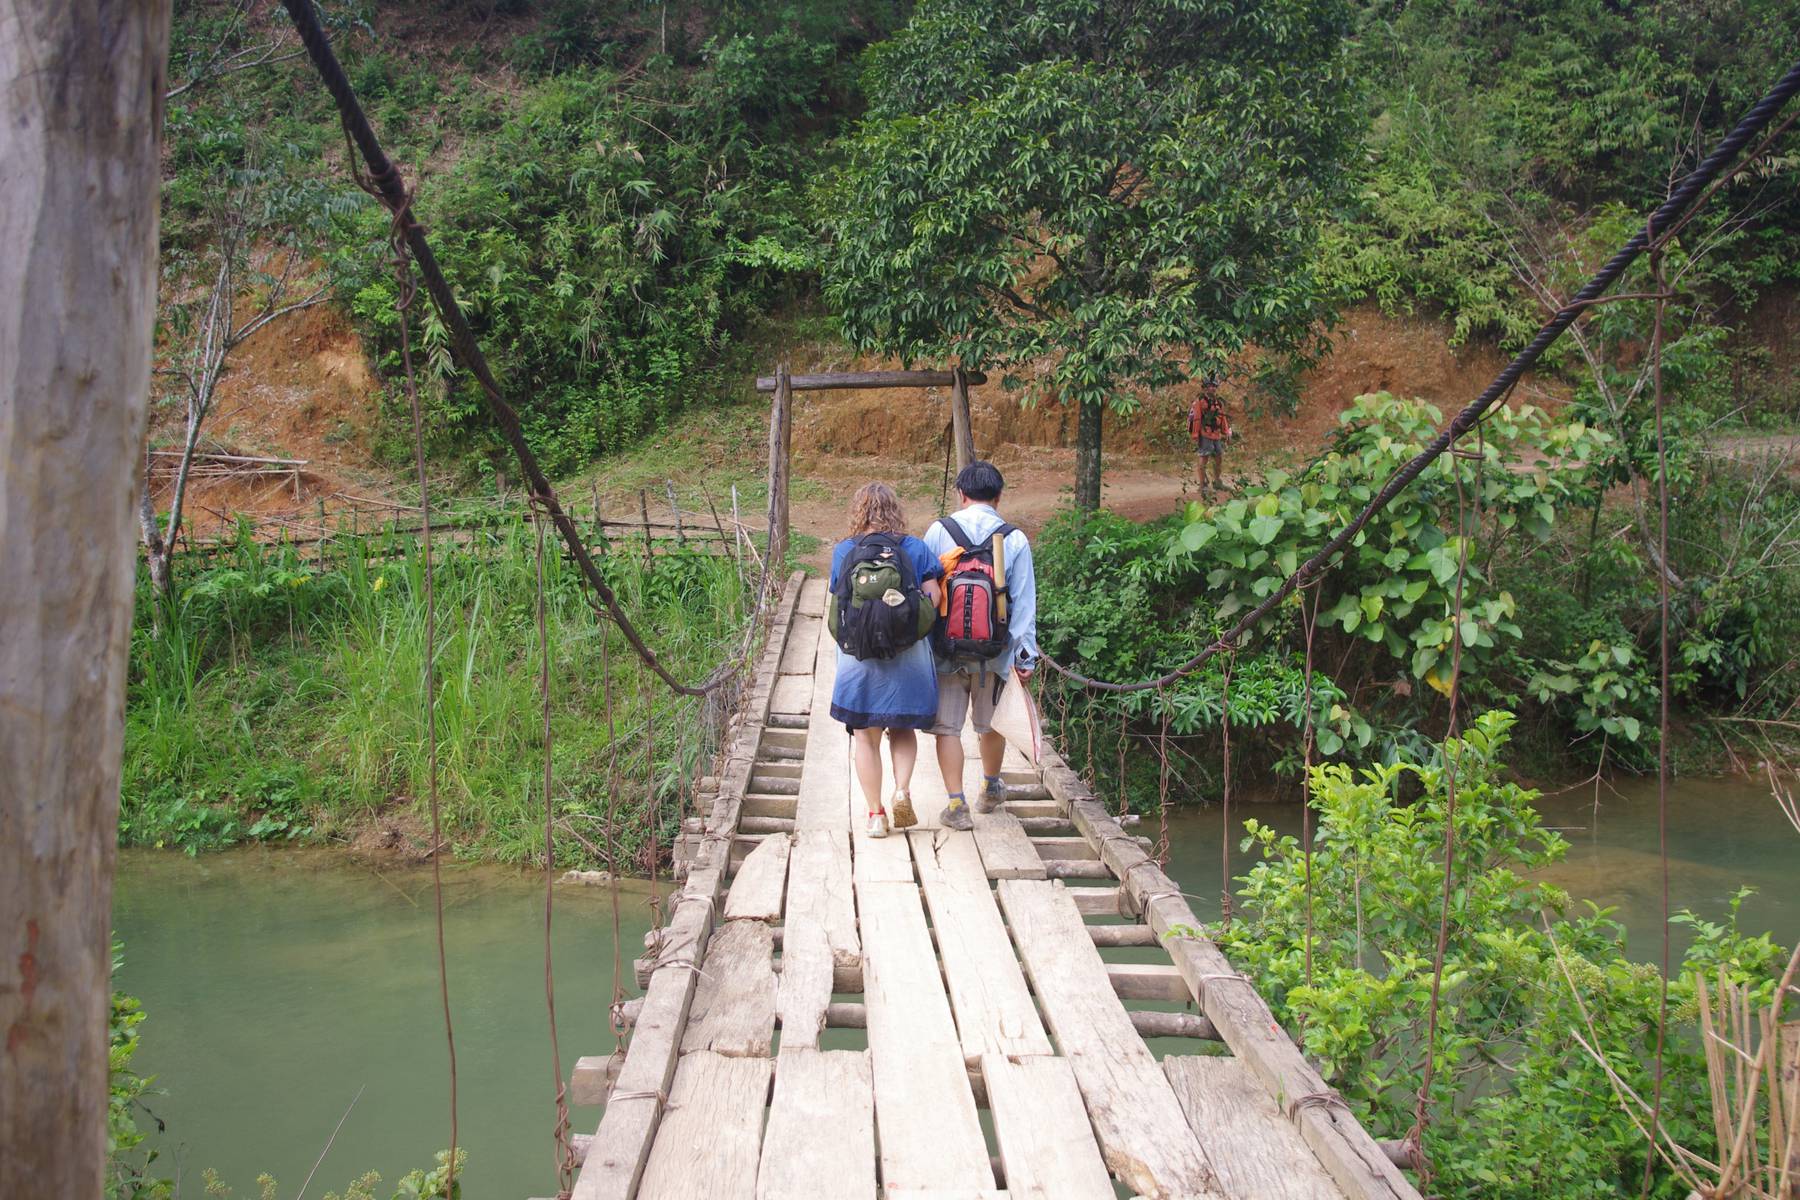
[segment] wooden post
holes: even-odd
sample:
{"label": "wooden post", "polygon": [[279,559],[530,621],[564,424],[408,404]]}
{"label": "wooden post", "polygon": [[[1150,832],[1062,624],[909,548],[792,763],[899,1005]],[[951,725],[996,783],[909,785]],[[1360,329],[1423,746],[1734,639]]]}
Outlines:
{"label": "wooden post", "polygon": [[605,554],[608,548],[599,490],[597,481],[591,481],[591,495],[592,499],[596,544],[601,554]]}
{"label": "wooden post", "polygon": [[0,902],[0,1196],[100,1197],[106,1173],[111,904],[136,549],[136,524],[156,309],[160,144],[170,19],[170,0],[8,0],[0,21],[0,356],[0,591]]}
{"label": "wooden post", "polygon": [[647,504],[647,490],[640,488],[640,513],[642,524],[644,546],[646,558],[646,570],[650,569],[653,556],[652,539]]}
{"label": "wooden post", "polygon": [[677,495],[672,480],[665,479],[665,489],[673,514],[678,544],[685,547],[685,535]]}
{"label": "wooden post", "polygon": [[976,460],[972,431],[972,424],[968,391],[968,377],[962,366],[954,368],[950,396],[953,435],[958,473]]}
{"label": "wooden post", "polygon": [[767,531],[767,561],[771,572],[779,571],[785,560],[789,530],[789,487],[791,444],[791,377],[785,363],[776,369],[774,396],[771,410],[768,514]]}

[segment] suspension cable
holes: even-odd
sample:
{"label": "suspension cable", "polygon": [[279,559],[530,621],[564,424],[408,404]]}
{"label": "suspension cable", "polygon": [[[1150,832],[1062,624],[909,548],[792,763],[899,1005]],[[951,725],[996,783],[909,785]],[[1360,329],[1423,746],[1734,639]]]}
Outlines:
{"label": "suspension cable", "polygon": [[[724,663],[699,684],[684,684],[667,669],[628,617],[595,564],[577,527],[564,509],[524,435],[517,412],[505,398],[417,219],[399,170],[385,154],[320,24],[311,0],[283,0],[301,40],[338,109],[343,126],[369,168],[365,186],[389,209],[448,333],[455,356],[479,383],[488,410],[514,455],[531,488],[561,536],[586,581],[641,661],[675,693],[702,696],[722,686],[735,672],[737,663]],[[765,559],[762,572],[767,579],[775,564]]]}
{"label": "suspension cable", "polygon": [[565,1081],[561,1066],[555,1001],[553,944],[554,874],[553,742],[550,672],[551,656],[547,625],[544,557],[545,541],[540,505],[533,504],[531,514],[535,540],[535,615],[540,648],[539,685],[542,709],[541,735],[543,779],[545,907],[543,929],[544,985],[553,1078],[554,1110],[553,1139],[558,1179],[558,1200],[568,1200],[574,1181],[575,1166]]}
{"label": "suspension cable", "polygon": [[[424,603],[424,699],[428,765],[428,796],[432,833],[430,858],[432,866],[436,952],[448,1062],[448,1090],[450,1134],[446,1171],[445,1196],[455,1195],[456,1156],[458,1137],[458,1077],[454,1030],[448,987],[441,858],[443,848],[436,718],[437,694],[435,666],[436,635],[431,492],[423,448],[423,427],[409,338],[410,308],[416,293],[406,247],[399,234],[398,214],[392,241],[397,281],[396,305],[406,390],[410,412],[421,516],[422,596]],[[402,213],[410,204],[409,198],[402,203]]]}
{"label": "suspension cable", "polygon": [[1476,423],[1504,396],[1586,309],[1593,306],[1650,244],[1649,229],[1669,229],[1708,197],[1708,186],[1800,89],[1800,65],[1797,61],[1654,211],[1645,227],[1634,234],[1590,280],[1542,326],[1530,343],[1414,457],[1394,471],[1360,512],[1226,632],[1184,662],[1157,678],[1126,683],[1095,679],[1060,664],[1046,654],[1041,657],[1053,669],[1087,689],[1115,692],[1135,692],[1162,688],[1190,674],[1216,655],[1225,652],[1300,588],[1322,575],[1365,526]]}

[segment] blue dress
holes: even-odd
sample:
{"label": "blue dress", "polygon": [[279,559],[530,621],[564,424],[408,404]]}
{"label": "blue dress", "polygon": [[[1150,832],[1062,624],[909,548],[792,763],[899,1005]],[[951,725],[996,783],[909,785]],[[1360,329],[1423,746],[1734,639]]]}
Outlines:
{"label": "blue dress", "polygon": [[[922,639],[891,659],[859,660],[837,648],[837,672],[829,715],[851,728],[930,729],[936,722],[938,707],[937,676],[929,639]],[[903,538],[902,551],[907,555],[920,584],[943,575],[938,559],[920,539],[909,535]],[[845,538],[834,549],[829,580],[833,590],[855,540]]]}

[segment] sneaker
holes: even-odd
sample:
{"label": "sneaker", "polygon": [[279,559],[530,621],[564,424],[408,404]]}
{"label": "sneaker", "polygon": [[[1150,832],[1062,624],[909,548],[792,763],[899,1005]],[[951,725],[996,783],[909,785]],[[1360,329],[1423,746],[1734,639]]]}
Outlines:
{"label": "sneaker", "polygon": [[1001,808],[1007,799],[1007,787],[1002,780],[997,779],[990,783],[985,782],[982,790],[975,803],[975,811],[984,814],[995,812]]}
{"label": "sneaker", "polygon": [[958,802],[947,806],[940,815],[939,824],[946,828],[964,832],[972,830],[973,823],[967,803]]}
{"label": "sneaker", "polygon": [[871,838],[885,838],[889,832],[889,824],[887,816],[884,812],[877,811],[868,815],[868,821],[867,836]]}
{"label": "sneaker", "polygon": [[888,806],[892,816],[892,828],[898,830],[904,829],[917,825],[918,820],[908,792],[895,791]]}

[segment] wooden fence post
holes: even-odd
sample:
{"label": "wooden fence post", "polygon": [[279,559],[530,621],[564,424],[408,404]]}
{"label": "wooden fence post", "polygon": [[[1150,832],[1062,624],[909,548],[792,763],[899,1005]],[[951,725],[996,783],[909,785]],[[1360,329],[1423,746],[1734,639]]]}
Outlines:
{"label": "wooden fence post", "polygon": [[774,396],[771,408],[767,561],[769,572],[779,572],[785,559],[789,532],[789,488],[791,448],[791,377],[786,363],[777,366]]}
{"label": "wooden fence post", "polygon": [[953,436],[958,473],[977,459],[973,440],[967,374],[960,365],[954,368],[950,397]]}
{"label": "wooden fence post", "polygon": [[678,544],[685,547],[685,534],[676,491],[672,481],[665,478],[665,489],[673,514]]}
{"label": "wooden fence post", "polygon": [[22,0],[0,14],[0,93],[6,97],[0,137],[0,429],[0,614],[0,1050],[0,1196],[100,1197],[106,1176],[111,915],[128,657],[136,565],[136,526],[156,307],[160,146],[171,9],[169,0]]}
{"label": "wooden fence post", "polygon": [[647,503],[647,490],[640,488],[640,513],[646,562],[646,570],[650,569],[653,557],[653,547]]}

